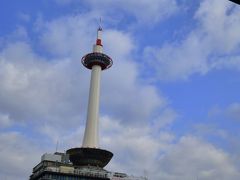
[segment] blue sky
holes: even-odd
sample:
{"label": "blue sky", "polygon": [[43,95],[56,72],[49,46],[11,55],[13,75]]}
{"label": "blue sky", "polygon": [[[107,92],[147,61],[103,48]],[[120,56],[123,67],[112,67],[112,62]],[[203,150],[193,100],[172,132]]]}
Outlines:
{"label": "blue sky", "polygon": [[239,128],[240,122],[240,19],[240,7],[226,0],[199,0],[191,2],[184,0],[112,0],[63,0],[21,1],[1,1],[0,12],[0,142],[0,159],[4,162],[0,164],[0,179],[8,180],[17,179],[27,179],[32,169],[40,160],[40,156],[46,152],[54,152],[56,144],[59,141],[59,151],[64,151],[72,147],[81,146],[85,122],[90,76],[90,72],[80,64],[81,57],[92,50],[100,17],[102,18],[104,52],[112,57],[114,63],[112,68],[102,73],[100,116],[100,146],[113,152],[115,156],[106,169],[138,175],[146,175],[153,180],[192,180],[197,178],[201,180],[239,180],[240,134]]}

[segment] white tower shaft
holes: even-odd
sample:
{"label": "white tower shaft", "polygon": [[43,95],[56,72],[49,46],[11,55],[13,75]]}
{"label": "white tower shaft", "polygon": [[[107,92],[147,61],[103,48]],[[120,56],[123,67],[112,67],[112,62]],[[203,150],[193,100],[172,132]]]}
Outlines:
{"label": "white tower shaft", "polygon": [[91,77],[90,88],[89,99],[88,108],[87,119],[84,137],[82,146],[84,147],[97,148],[98,146],[98,137],[99,115],[99,105],[100,87],[101,67],[97,65],[94,65],[92,68]]}
{"label": "white tower shaft", "polygon": [[[86,125],[83,142],[82,147],[97,148],[98,148],[99,134],[98,130],[99,128],[99,107],[100,87],[100,83],[101,73],[102,69],[100,65],[96,65],[92,66],[91,78],[90,87],[89,97],[88,108]],[[101,30],[98,30],[97,35],[97,40],[96,45],[93,46],[93,52],[102,53],[101,36]]]}

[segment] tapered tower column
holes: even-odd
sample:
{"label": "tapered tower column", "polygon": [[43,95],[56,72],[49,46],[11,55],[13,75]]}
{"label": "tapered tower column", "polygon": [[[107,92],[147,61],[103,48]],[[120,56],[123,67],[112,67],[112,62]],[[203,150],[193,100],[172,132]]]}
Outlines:
{"label": "tapered tower column", "polygon": [[101,71],[110,67],[111,67],[112,63],[112,62],[111,58],[104,54],[103,53],[102,41],[101,38],[102,34],[102,30],[100,27],[97,32],[97,38],[96,43],[93,47],[93,53],[88,54],[82,58],[82,61],[83,65],[92,71],[91,74],[90,90],[89,95],[88,109],[86,125],[83,141],[82,147],[97,148],[98,148],[98,144],[99,136],[98,138],[99,120],[99,107],[100,89],[100,85]]}
{"label": "tapered tower column", "polygon": [[67,153],[69,154],[70,160],[74,165],[79,166],[84,166],[89,165],[93,166],[102,167],[106,166],[111,159],[113,155],[110,151],[100,149],[98,144],[99,138],[98,132],[99,126],[99,109],[100,87],[101,71],[110,68],[112,65],[112,60],[110,57],[103,53],[102,38],[101,40],[102,30],[100,27],[97,32],[97,38],[96,43],[93,47],[93,52],[86,55],[82,58],[82,64],[87,68],[91,70],[91,78],[89,96],[88,108],[86,124],[83,141],[81,148],[73,148],[68,150]]}
{"label": "tapered tower column", "polygon": [[99,118],[99,106],[100,86],[100,82],[101,70],[101,66],[95,65],[92,67],[91,78],[90,87],[89,98],[88,109],[86,125],[82,146],[85,147],[97,148],[98,147],[98,143],[99,137],[98,138]]}

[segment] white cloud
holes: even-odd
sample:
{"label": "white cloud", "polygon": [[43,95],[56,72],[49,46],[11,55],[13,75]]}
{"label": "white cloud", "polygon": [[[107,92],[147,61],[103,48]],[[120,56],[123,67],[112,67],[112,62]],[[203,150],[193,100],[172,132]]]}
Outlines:
{"label": "white cloud", "polygon": [[[141,24],[154,24],[172,15],[178,11],[178,5],[176,0],[150,0],[152,1],[144,0],[133,0],[129,1],[125,0],[113,0],[115,1],[107,0],[101,0],[101,3],[97,0],[84,0],[85,4],[94,12],[99,15],[95,17],[103,17],[104,20],[108,19],[108,22],[110,19],[113,23],[114,22],[120,19],[122,20],[126,20],[125,17],[129,15],[134,18],[134,22],[137,22],[136,21]],[[54,1],[61,5],[66,5],[76,3],[83,3],[83,1],[63,0],[56,0]],[[116,11],[121,13],[115,13]]]}
{"label": "white cloud", "polygon": [[178,179],[190,180],[195,178],[209,180],[215,179],[228,180],[234,180],[239,178],[240,176],[237,165],[231,160],[231,155],[216,147],[205,141],[190,135],[184,136],[177,140],[175,136],[169,132],[165,132],[163,131],[156,136],[151,132],[155,130],[156,126],[132,127],[121,124],[117,121],[108,117],[104,117],[101,119],[102,139],[102,146],[107,149],[111,150],[115,155],[108,168],[112,170],[116,170],[140,175],[148,175],[149,179],[177,180]]}
{"label": "white cloud", "polygon": [[86,53],[89,48],[90,50],[95,39],[96,34],[95,13],[88,13],[74,16],[65,16],[54,20],[45,22],[44,20],[40,20],[35,24],[38,30],[40,35],[40,41],[44,49],[54,55],[65,56],[71,56],[75,55],[75,58]]}
{"label": "white cloud", "polygon": [[[32,167],[37,164],[40,159],[41,154],[39,148],[33,141],[27,140],[27,138],[18,133],[14,132],[7,132],[3,133],[0,133],[0,157],[1,161],[0,166],[0,178],[6,180],[10,180],[14,179],[18,180],[27,179],[31,173]],[[45,149],[41,149],[42,152]]]}
{"label": "white cloud", "polygon": [[200,123],[195,125],[193,130],[195,135],[202,137],[213,137],[213,136],[217,139],[223,139],[225,140],[229,138],[229,135],[226,130],[216,126],[217,125],[207,124],[202,124]]}
{"label": "white cloud", "polygon": [[239,14],[240,16],[238,9],[231,6],[229,2],[222,0],[207,1],[202,1],[199,8],[195,14],[194,19],[197,23],[196,28],[189,33],[185,39],[180,42],[169,43],[164,45],[160,48],[154,47],[146,47],[144,53],[147,60],[146,64],[153,69],[159,79],[171,80],[182,79],[186,79],[193,74],[201,74],[203,75],[214,69],[219,69],[230,68],[239,70],[239,54],[238,54],[240,42],[240,24],[238,20]]}
{"label": "white cloud", "polygon": [[55,2],[61,5],[65,5],[73,2],[73,0],[54,0]]}
{"label": "white cloud", "polygon": [[178,118],[178,114],[172,109],[171,108],[167,108],[163,110],[158,117],[154,120],[153,120],[155,128],[155,129],[159,129],[158,130],[172,124],[174,121],[175,120]]}
{"label": "white cloud", "polygon": [[55,123],[58,121],[57,125],[59,126],[66,125],[65,119],[71,119],[74,125],[74,118],[80,116],[81,112],[85,108],[81,108],[81,101],[85,101],[84,96],[87,92],[87,88],[80,88],[86,82],[83,77],[78,75],[79,72],[77,66],[74,62],[68,59],[57,61],[47,61],[36,55],[26,43],[16,43],[10,44],[0,52],[0,80],[1,84],[0,93],[1,100],[0,105],[2,113],[8,114],[11,119],[17,122],[33,122],[37,124],[41,122],[43,124],[47,122],[50,123]]}
{"label": "white cloud", "polygon": [[163,158],[160,159],[160,166],[158,167],[162,171],[158,174],[164,178],[161,179],[167,179],[171,180],[184,179],[189,180],[198,178],[199,179],[212,180],[210,179],[233,180],[238,179],[240,176],[238,170],[232,162],[228,154],[219,149],[218,149],[210,144],[191,136],[182,137],[178,143],[172,147]]}
{"label": "white cloud", "polygon": [[129,14],[133,16],[137,19],[137,21],[144,23],[150,23],[148,22],[154,23],[158,22],[158,21],[171,15],[176,12],[177,8],[177,2],[174,0],[154,0],[150,1],[146,0],[133,0],[129,1],[125,0],[116,0],[118,1],[105,0],[101,1],[101,6],[99,6],[99,2],[96,0],[89,0],[91,1],[87,1],[87,3],[91,4],[92,7],[98,10],[104,9],[102,10],[107,11],[120,11],[120,12]]}
{"label": "white cloud", "polygon": [[23,21],[24,22],[29,22],[31,19],[30,15],[22,12],[23,13],[19,13],[18,15],[19,19]]}
{"label": "white cloud", "polygon": [[[126,172],[130,174],[141,175],[147,175],[151,179],[175,180],[180,179],[190,180],[196,178],[210,180],[214,179],[227,180],[237,180],[240,176],[237,166],[231,160],[231,155],[219,149],[208,143],[193,136],[185,136],[177,140],[173,134],[163,131],[156,136],[152,132],[155,127],[146,126],[142,127],[134,127],[123,125],[116,120],[108,117],[102,117],[100,122],[101,128],[101,147],[109,150],[114,153],[114,157],[106,169],[121,172]],[[7,179],[24,179],[30,175],[32,167],[40,161],[40,157],[45,151],[50,149],[36,144],[33,139],[29,139],[18,133],[13,132],[9,133],[0,133],[0,141],[2,145],[0,149],[0,157],[3,163],[1,163],[0,177]],[[81,140],[82,133],[82,129],[75,131],[67,136],[62,137],[60,151],[63,148],[71,148],[76,142]],[[15,170],[13,174],[12,168]]]}
{"label": "white cloud", "polygon": [[[129,173],[129,174],[144,175],[143,172],[152,168],[154,162],[156,162],[156,159],[159,155],[161,153],[168,149],[170,143],[174,140],[174,136],[170,133],[166,132],[161,133],[156,136],[154,136],[153,132],[155,128],[148,125],[142,126],[130,126],[122,124],[115,120],[108,117],[102,117],[100,123],[101,131],[101,141],[102,147],[108,149],[114,153],[114,157],[108,166],[110,170],[117,171],[121,171]],[[152,177],[149,178],[152,179]]]}
{"label": "white cloud", "polygon": [[227,113],[231,118],[235,120],[240,121],[240,103],[234,103],[230,105],[227,109]]}
{"label": "white cloud", "polygon": [[235,51],[239,47],[239,43],[240,34],[239,36],[240,24],[238,20],[237,20],[240,13],[237,8],[233,8],[229,2],[223,0],[219,1],[215,0],[211,2],[205,0],[200,6],[198,10],[195,15],[195,18],[199,21],[202,33],[206,33],[206,37],[204,37],[205,45],[209,45],[207,47],[211,48],[211,52],[216,53],[223,54],[227,54]]}
{"label": "white cloud", "polygon": [[0,114],[0,127],[3,128],[9,127],[12,123],[12,121],[9,117],[9,115],[1,113]]}
{"label": "white cloud", "polygon": [[217,106],[213,107],[209,112],[209,116],[213,118],[215,117],[220,118],[224,118],[230,120],[234,120],[239,121],[240,119],[240,103],[238,102],[234,102],[232,103],[227,105],[223,107]]}

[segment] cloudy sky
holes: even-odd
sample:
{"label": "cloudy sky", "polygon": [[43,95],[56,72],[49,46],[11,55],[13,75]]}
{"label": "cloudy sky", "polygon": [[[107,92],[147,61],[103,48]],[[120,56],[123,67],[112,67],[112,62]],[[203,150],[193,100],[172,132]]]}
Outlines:
{"label": "cloudy sky", "polygon": [[31,173],[32,169],[40,160],[41,155],[46,152],[54,153],[58,142],[58,151],[64,151],[72,147],[81,146],[86,116],[90,76],[90,72],[80,64],[81,57],[92,50],[100,17],[102,17],[104,52],[112,57],[114,63],[112,68],[102,73],[100,116],[100,147],[112,151],[115,156],[106,169],[141,176],[148,176],[150,180],[240,180],[240,94],[240,7],[226,0],[114,0],[48,0],[34,1],[2,0],[0,4],[0,144],[0,180],[26,180]]}

